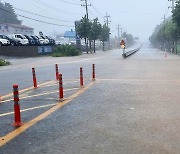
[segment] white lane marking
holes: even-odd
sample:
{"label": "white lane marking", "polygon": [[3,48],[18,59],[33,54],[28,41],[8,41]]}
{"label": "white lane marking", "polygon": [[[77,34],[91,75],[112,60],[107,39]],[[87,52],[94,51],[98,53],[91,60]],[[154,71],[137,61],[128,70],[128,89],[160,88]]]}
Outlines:
{"label": "white lane marking", "polygon": [[[60,91],[51,91],[53,92],[48,92],[35,95],[26,96],[18,98],[20,99],[20,100],[28,98],[36,97],[46,95],[57,93]],[[79,89],[80,88],[71,88],[73,89],[68,89],[64,90],[64,92],[71,91]],[[2,101],[0,103],[10,102],[14,100],[15,99],[10,99]]]}
{"label": "white lane marking", "polygon": [[[78,63],[79,62],[91,60],[94,60],[104,58],[102,57],[99,57],[95,58],[88,58],[80,60],[66,62],[58,63],[56,63],[60,65],[63,64]],[[23,68],[21,68],[21,66],[14,67],[14,66],[10,68],[9,69],[7,65],[7,70],[1,70],[1,73],[4,72],[17,71],[17,69],[20,70],[26,70],[31,68],[26,68],[28,67],[24,68],[23,64],[19,64],[23,66]],[[37,66],[35,65],[31,67],[34,67],[39,68],[40,67],[51,66],[55,64],[50,63],[52,64],[49,64],[45,65],[47,64],[42,64]]]}
{"label": "white lane marking", "polygon": [[[39,106],[34,107],[20,110],[20,112],[30,111],[36,109],[44,108],[47,107],[54,106],[58,103],[52,103],[54,104],[50,104]],[[1,117],[9,115],[14,114],[14,112],[8,112],[6,113],[0,114],[0,118]]]}

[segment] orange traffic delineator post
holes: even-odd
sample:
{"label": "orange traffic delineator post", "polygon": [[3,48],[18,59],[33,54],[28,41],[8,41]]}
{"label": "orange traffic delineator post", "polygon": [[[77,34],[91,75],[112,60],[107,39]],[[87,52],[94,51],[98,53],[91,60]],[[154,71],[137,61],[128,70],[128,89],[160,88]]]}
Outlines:
{"label": "orange traffic delineator post", "polygon": [[14,84],[16,85],[13,85],[13,89],[14,99],[14,123],[12,124],[14,127],[18,127],[22,126],[21,117],[20,109],[19,100],[19,96],[18,85]]}
{"label": "orange traffic delineator post", "polygon": [[82,87],[84,85],[83,74],[83,70],[81,66],[80,69],[80,86]]}
{"label": "orange traffic delineator post", "polygon": [[95,81],[95,64],[93,64],[92,67],[92,80]]}
{"label": "orange traffic delineator post", "polygon": [[34,88],[37,88],[37,84],[36,75],[35,68],[32,68],[33,81]]}
{"label": "orange traffic delineator post", "polygon": [[59,100],[62,101],[64,97],[63,91],[63,87],[62,74],[59,74]]}
{"label": "orange traffic delineator post", "polygon": [[58,64],[55,64],[56,76],[56,80],[59,80],[59,75]]}
{"label": "orange traffic delineator post", "polygon": [[2,97],[0,95],[0,101],[2,101]]}

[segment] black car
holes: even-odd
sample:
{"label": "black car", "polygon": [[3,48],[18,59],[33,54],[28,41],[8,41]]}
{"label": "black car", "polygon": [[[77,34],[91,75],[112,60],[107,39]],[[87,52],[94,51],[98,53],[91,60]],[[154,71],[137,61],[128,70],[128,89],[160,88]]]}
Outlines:
{"label": "black car", "polygon": [[27,35],[23,35],[28,39],[29,43],[29,45],[32,45],[30,46],[35,45],[35,41],[34,40],[31,36]]}
{"label": "black car", "polygon": [[41,45],[39,40],[35,35],[31,35],[31,37],[34,41],[36,46],[37,45]]}
{"label": "black car", "polygon": [[21,45],[20,41],[9,37],[5,35],[0,35],[0,38],[9,40],[10,44],[10,45],[15,46]]}

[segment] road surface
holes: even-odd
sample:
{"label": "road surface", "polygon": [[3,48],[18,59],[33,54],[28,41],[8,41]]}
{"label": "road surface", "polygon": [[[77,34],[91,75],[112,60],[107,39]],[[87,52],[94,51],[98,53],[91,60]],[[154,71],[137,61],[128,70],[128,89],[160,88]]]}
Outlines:
{"label": "road surface", "polygon": [[[61,58],[53,58],[45,57],[14,60],[14,65],[0,68],[1,70],[0,76],[1,82],[0,86],[1,96],[11,93],[12,89],[12,84],[17,83],[21,89],[27,88],[32,86],[31,68],[36,67],[39,89],[29,89],[21,94],[20,104],[22,111],[21,117],[24,125],[16,130],[10,125],[13,121],[13,105],[12,96],[6,96],[0,105],[0,146],[0,153],[3,154],[30,154],[34,153],[81,154],[138,154],[143,153],[152,154],[178,154],[180,151],[180,88],[180,56],[167,53],[161,51],[153,48],[148,44],[144,44],[141,50],[126,59],[122,58],[120,49],[113,50],[94,54],[83,55],[79,57]],[[54,64],[58,62],[60,71],[63,75],[65,94],[65,98],[64,102],[58,102],[58,83],[55,81]],[[83,67],[85,86],[82,88],[79,87],[79,67]],[[92,66],[93,62],[96,66],[96,81],[91,81]]]}

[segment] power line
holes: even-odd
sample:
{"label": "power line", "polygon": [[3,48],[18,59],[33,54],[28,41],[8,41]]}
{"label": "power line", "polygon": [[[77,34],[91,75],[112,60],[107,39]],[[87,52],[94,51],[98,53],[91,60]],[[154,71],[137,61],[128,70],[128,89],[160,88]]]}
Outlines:
{"label": "power line", "polygon": [[156,13],[148,12],[143,12],[129,11],[125,11],[121,10],[123,11],[119,11],[117,12],[126,13],[133,14],[137,14],[150,15],[156,15],[154,16],[160,15],[164,15],[159,13],[154,12]]}
{"label": "power line", "polygon": [[62,2],[73,5],[80,5],[80,3],[74,3],[75,1],[74,2],[70,2],[66,0],[56,0]]}
{"label": "power line", "polygon": [[48,3],[43,2],[40,0],[32,0],[35,2],[39,4],[40,5],[42,5],[50,9],[50,8],[55,11],[56,11],[67,14],[71,14],[72,15],[73,14],[74,16],[75,13],[70,12],[62,10],[61,10],[58,8],[48,4]]}
{"label": "power line", "polygon": [[76,2],[78,1],[79,3],[79,0],[70,0]]}
{"label": "power line", "polygon": [[99,13],[98,11],[94,6],[93,4],[92,7],[96,12],[98,14],[102,17],[103,17],[103,14]]}
{"label": "power line", "polygon": [[27,11],[14,7],[12,7],[16,10],[17,10],[31,14],[41,17],[43,17],[49,19],[55,20],[58,21],[65,22],[74,23],[71,21],[62,20],[50,17],[45,16],[31,12]]}
{"label": "power line", "polygon": [[[88,1],[82,0],[80,1],[85,1],[85,5],[80,5],[82,6],[86,6],[87,3],[87,6],[93,6],[92,7],[96,12],[97,13],[99,14],[97,10],[94,6],[95,5],[90,4],[88,5],[87,2]],[[89,13],[90,12],[92,16],[97,17],[91,10],[92,9],[88,9]],[[103,20],[103,15],[100,15],[102,18]],[[88,12],[86,12],[86,14],[87,16]],[[88,0],[91,2],[93,1]]]}
{"label": "power line", "polygon": [[104,16],[102,12],[101,14],[101,10],[100,12],[98,8],[97,10],[97,8],[92,0],[90,0],[92,4],[93,9],[101,16],[103,17]]}
{"label": "power line", "polygon": [[[62,25],[48,22],[36,19],[22,15],[16,13],[15,15],[28,19],[39,22],[51,25],[65,27],[73,27],[75,26]],[[11,14],[15,14],[14,13],[9,11],[2,8],[0,8],[0,10],[7,12]]]}
{"label": "power line", "polygon": [[93,12],[89,9],[88,10],[89,12],[95,19],[96,17]]}

